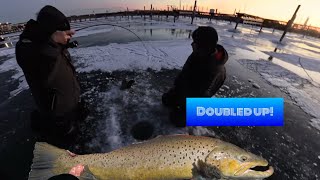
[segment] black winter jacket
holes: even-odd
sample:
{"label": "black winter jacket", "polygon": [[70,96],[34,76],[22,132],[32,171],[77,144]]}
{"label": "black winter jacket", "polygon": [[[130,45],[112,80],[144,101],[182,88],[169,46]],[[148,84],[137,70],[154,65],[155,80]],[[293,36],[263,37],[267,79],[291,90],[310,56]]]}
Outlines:
{"label": "black winter jacket", "polygon": [[226,50],[221,45],[217,45],[217,50],[215,53],[207,54],[196,53],[194,52],[190,55],[176,79],[175,78],[174,87],[170,91],[162,96],[162,101],[165,106],[174,107],[178,106],[185,107],[186,98],[191,97],[213,97],[223,84],[226,78],[226,69],[224,65],[228,60],[228,54]]}
{"label": "black winter jacket", "polygon": [[182,70],[179,74],[175,80],[173,90],[177,97],[177,101],[185,101],[185,97],[212,97],[220,88],[223,84],[226,78],[226,70],[224,65],[228,59],[228,54],[226,50],[221,45],[217,45],[217,52],[211,54],[205,55],[196,53],[192,53],[184,65]]}
{"label": "black winter jacket", "polygon": [[46,37],[41,30],[37,21],[31,20],[27,23],[24,32],[20,35],[20,39],[16,46],[16,58],[19,65],[22,69],[36,103],[41,113],[54,113],[55,116],[61,116],[72,111],[77,108],[80,97],[80,90],[79,83],[77,79],[75,69],[71,62],[70,54],[65,47],[50,40],[50,38]]}

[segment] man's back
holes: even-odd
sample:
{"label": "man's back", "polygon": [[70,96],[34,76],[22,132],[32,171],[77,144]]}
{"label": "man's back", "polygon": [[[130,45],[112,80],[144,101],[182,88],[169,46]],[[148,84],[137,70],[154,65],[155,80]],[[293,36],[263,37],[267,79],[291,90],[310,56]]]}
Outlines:
{"label": "man's back", "polygon": [[185,64],[181,72],[178,76],[175,81],[175,86],[176,90],[180,93],[183,98],[190,97],[210,97],[214,95],[219,89],[223,84],[226,77],[226,71],[224,65],[228,59],[228,55],[224,48],[220,44],[217,47],[217,52],[209,54],[192,53]]}
{"label": "man's back", "polygon": [[170,108],[170,120],[177,126],[185,126],[186,124],[185,120],[186,112],[186,98],[191,97],[212,97],[220,88],[223,84],[226,78],[226,70],[224,66],[228,59],[228,53],[222,46],[217,44],[218,40],[218,35],[216,30],[211,27],[200,27],[194,31],[192,35],[193,42],[191,44],[193,51],[184,65],[182,70],[175,80],[174,87],[169,90],[169,92],[163,94],[162,99],[163,105],[164,105]]}

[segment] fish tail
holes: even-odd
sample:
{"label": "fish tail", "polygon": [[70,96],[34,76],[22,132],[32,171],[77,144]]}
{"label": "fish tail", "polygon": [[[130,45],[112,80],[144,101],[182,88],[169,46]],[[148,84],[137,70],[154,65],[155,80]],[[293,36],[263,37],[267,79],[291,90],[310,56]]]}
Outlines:
{"label": "fish tail", "polygon": [[29,175],[29,180],[40,180],[44,179],[46,180],[53,176],[58,175],[60,172],[58,170],[59,167],[58,160],[59,157],[66,154],[66,150],[58,148],[47,143],[43,142],[36,142],[34,152],[33,151],[34,155],[33,161]]}

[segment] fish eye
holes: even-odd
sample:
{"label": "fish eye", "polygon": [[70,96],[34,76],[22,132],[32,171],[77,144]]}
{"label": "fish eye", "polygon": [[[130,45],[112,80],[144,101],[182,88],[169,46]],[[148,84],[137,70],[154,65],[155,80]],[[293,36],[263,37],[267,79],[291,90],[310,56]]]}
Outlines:
{"label": "fish eye", "polygon": [[243,163],[244,162],[248,159],[246,156],[241,156],[240,159]]}

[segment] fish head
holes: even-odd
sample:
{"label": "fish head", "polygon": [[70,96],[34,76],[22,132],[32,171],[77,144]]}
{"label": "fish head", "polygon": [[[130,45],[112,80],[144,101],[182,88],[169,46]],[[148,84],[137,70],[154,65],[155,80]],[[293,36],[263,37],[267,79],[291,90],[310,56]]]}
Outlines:
{"label": "fish head", "polygon": [[272,166],[269,166],[267,160],[259,156],[255,155],[240,148],[232,144],[226,143],[225,145],[223,142],[223,145],[219,145],[213,149],[205,159],[205,163],[210,166],[215,167],[219,172],[221,176],[225,177],[234,178],[255,179],[259,179],[266,178],[272,175],[274,171]]}

